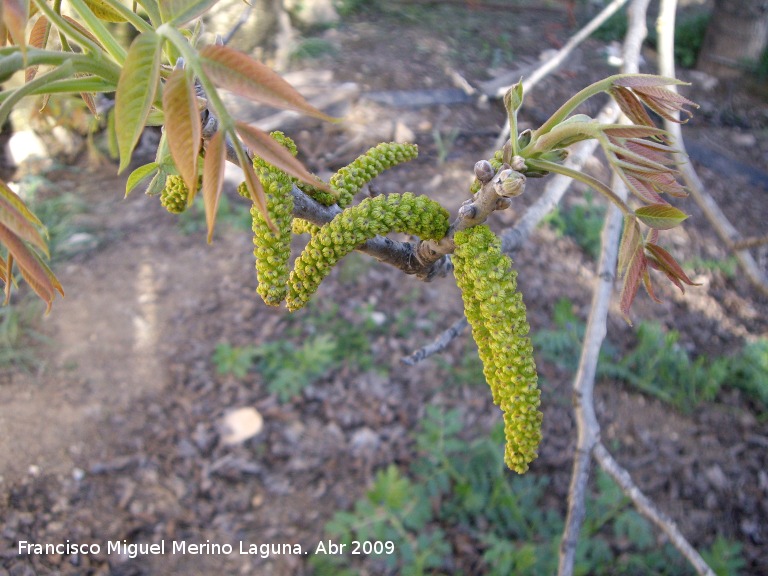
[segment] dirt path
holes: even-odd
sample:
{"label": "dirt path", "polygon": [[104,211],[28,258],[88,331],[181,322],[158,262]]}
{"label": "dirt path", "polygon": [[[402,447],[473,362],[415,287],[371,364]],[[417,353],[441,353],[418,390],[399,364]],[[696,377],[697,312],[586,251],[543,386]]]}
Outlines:
{"label": "dirt path", "polygon": [[[160,393],[168,385],[167,360],[162,342],[170,336],[169,322],[183,306],[211,289],[232,259],[221,258],[231,250],[220,242],[206,248],[197,233],[194,238],[181,235],[172,218],[150,199],[140,196],[122,201],[123,180],[102,175],[104,179],[91,189],[80,189],[77,193],[93,202],[93,214],[102,214],[106,246],[90,256],[63,263],[56,268],[67,295],[57,301],[42,327],[53,341],[43,353],[45,358],[35,373],[17,373],[9,384],[0,386],[0,428],[11,441],[0,443],[0,466],[4,483],[11,484],[27,473],[71,474],[78,460],[98,458],[111,434],[103,425],[109,419],[129,412],[136,401],[146,395]],[[112,198],[104,194],[104,188],[117,190]]]}

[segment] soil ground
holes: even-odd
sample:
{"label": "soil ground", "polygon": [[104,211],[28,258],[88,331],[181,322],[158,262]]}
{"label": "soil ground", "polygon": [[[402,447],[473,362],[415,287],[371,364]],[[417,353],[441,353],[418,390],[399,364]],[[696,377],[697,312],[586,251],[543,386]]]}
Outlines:
{"label": "soil ground", "polygon": [[[323,536],[323,526],[337,510],[349,509],[367,490],[376,471],[392,463],[404,465],[414,459],[413,431],[430,403],[462,408],[468,435],[480,434],[499,419],[484,386],[452,385],[443,364],[458,366],[470,347],[465,333],[442,356],[408,368],[399,361],[462,316],[460,296],[450,277],[426,284],[354,255],[323,284],[314,308],[292,315],[264,306],[256,295],[250,234],[240,226],[221,225],[214,243],[207,246],[199,220],[187,219],[185,229],[155,201],[138,193],[123,201],[124,178],[115,177],[114,165],[90,170],[83,162],[47,172],[45,194],[73,193],[88,206],[72,225],[93,235],[96,244],[56,262],[56,271],[68,294],[35,329],[48,338],[33,348],[39,360],[31,367],[4,367],[0,381],[0,574],[304,574],[309,570],[300,557],[177,555],[130,557],[100,553],[18,557],[17,542],[154,542],[186,539],[191,542],[294,542],[311,549]],[[621,383],[601,380],[596,401],[605,440],[645,492],[671,516],[696,546],[708,546],[718,535],[740,542],[749,575],[768,572],[768,428],[763,407],[742,393],[728,388],[686,415]],[[568,39],[568,23],[562,12],[504,13],[445,6],[439,18],[409,19],[358,14],[322,36],[336,51],[295,66],[333,71],[333,82],[356,81],[362,92],[451,88],[457,71],[472,83],[490,79],[494,69],[533,59]],[[466,196],[474,162],[484,157],[505,120],[500,102],[469,102],[418,107],[394,107],[361,97],[352,101],[343,126],[299,124],[292,132],[309,167],[319,173],[335,170],[372,145],[408,130],[421,149],[419,158],[378,178],[377,192],[412,191],[429,194],[455,210]],[[764,234],[768,207],[768,116],[764,103],[739,85],[708,91],[694,84],[685,94],[703,106],[686,131],[694,163],[708,188],[745,236]],[[768,300],[740,276],[702,268],[685,296],[662,287],[663,305],[640,296],[634,315],[680,331],[680,345],[694,355],[734,354],[747,342],[768,335]],[[319,330],[317,317],[355,324],[373,319],[368,369],[349,358],[289,402],[280,402],[261,373],[251,370],[242,378],[219,373],[213,357],[217,344],[252,346]],[[586,317],[595,276],[595,263],[571,240],[542,227],[515,258],[533,332],[552,327],[552,307],[561,298],[570,298],[579,317]],[[550,476],[553,499],[565,501],[575,438],[570,403],[570,374],[539,359],[544,381],[544,444],[531,472]],[[533,127],[575,90],[615,71],[606,62],[603,43],[591,39],[557,72],[528,94],[521,123]],[[693,217],[671,241],[680,261],[725,259],[728,254],[691,199],[683,207]],[[230,445],[223,441],[222,417],[239,407],[255,407],[264,418],[264,430],[246,442]],[[619,349],[631,348],[636,333],[614,312],[607,337]],[[491,224],[498,230],[513,223],[542,187],[531,186],[525,198]],[[764,274],[768,257],[764,248],[754,251]]]}

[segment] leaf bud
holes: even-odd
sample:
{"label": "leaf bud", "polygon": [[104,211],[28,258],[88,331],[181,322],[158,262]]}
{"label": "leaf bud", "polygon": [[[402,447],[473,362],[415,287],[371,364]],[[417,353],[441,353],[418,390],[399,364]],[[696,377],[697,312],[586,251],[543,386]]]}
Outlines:
{"label": "leaf bud", "polygon": [[500,172],[494,181],[494,189],[499,196],[507,198],[519,196],[525,191],[526,178],[523,174],[511,169],[507,169]]}
{"label": "leaf bud", "polygon": [[476,163],[474,167],[475,176],[483,184],[491,181],[495,173],[493,167],[489,161],[485,160],[481,160]]}

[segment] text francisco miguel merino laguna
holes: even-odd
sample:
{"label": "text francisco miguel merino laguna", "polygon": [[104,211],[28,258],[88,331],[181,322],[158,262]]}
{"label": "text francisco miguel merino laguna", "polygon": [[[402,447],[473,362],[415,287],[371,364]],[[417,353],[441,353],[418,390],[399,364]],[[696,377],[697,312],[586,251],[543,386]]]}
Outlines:
{"label": "text francisco miguel merino laguna", "polygon": [[[237,549],[231,544],[213,543],[207,540],[203,543],[189,543],[185,541],[172,541],[167,545],[165,540],[155,543],[130,543],[124,541],[107,541],[106,546],[106,553],[123,555],[132,558],[142,555],[184,554],[197,555],[229,555],[234,553],[256,555],[265,558],[278,555],[303,555],[311,550],[303,550],[301,545],[285,543],[264,543],[258,544],[239,541]],[[18,546],[18,555],[54,555],[101,554],[103,546],[97,543],[75,543],[68,540],[64,543],[52,544],[43,544],[20,540]],[[319,541],[313,552],[317,554],[336,554],[340,552],[339,548],[346,546],[329,541]]]}

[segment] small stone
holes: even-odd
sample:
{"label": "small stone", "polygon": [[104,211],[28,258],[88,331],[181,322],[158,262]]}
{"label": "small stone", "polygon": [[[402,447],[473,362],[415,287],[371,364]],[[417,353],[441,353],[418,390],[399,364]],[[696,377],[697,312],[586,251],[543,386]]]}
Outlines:
{"label": "small stone", "polygon": [[251,407],[244,407],[229,412],[221,419],[221,431],[223,443],[227,445],[235,445],[243,442],[258,434],[263,429],[263,418],[257,410]]}

